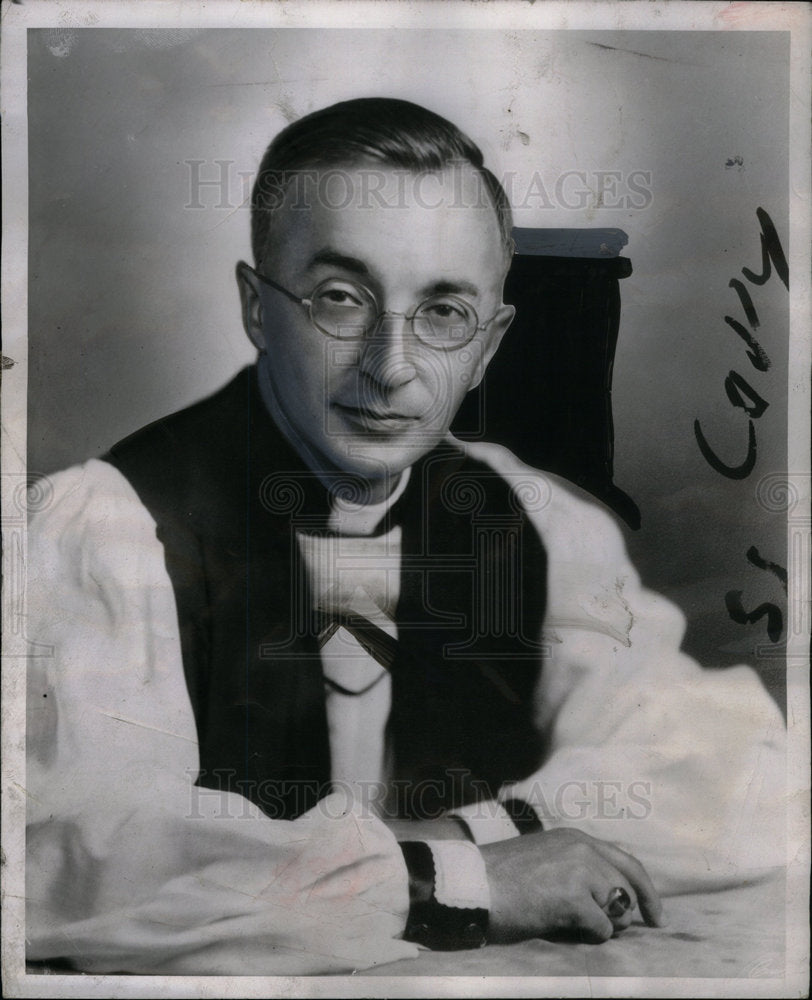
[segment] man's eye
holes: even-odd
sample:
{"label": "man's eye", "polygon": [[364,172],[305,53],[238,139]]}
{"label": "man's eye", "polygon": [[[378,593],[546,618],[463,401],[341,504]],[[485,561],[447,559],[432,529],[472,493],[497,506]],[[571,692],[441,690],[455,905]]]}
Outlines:
{"label": "man's eye", "polygon": [[326,305],[333,306],[355,308],[359,308],[363,306],[363,302],[359,295],[351,290],[343,288],[337,287],[323,290],[319,296],[320,300]]}
{"label": "man's eye", "polygon": [[464,310],[460,305],[450,302],[434,302],[428,304],[421,312],[429,318],[444,321],[465,320],[466,314]]}

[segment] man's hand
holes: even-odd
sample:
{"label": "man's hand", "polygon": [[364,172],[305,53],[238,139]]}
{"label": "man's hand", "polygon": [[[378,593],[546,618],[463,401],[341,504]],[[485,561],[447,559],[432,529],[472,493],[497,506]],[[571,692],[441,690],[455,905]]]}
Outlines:
{"label": "man's hand", "polygon": [[[661,901],[646,871],[637,859],[613,845],[575,830],[557,829],[535,833],[481,847],[486,866],[491,896],[489,938],[493,941],[509,941],[523,938],[567,935],[574,939],[598,943],[607,940],[631,923],[633,910],[638,904],[645,923],[659,927],[662,916]],[[604,910],[614,887],[622,887],[629,895],[633,906],[622,916],[611,919]]]}

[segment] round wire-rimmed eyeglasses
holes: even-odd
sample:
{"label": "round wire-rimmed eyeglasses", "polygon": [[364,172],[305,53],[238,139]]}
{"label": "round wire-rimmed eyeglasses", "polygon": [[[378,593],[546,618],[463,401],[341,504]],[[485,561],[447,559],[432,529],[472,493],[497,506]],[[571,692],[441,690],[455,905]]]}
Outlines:
{"label": "round wire-rimmed eyeglasses", "polygon": [[261,282],[286,296],[290,300],[306,309],[313,326],[328,337],[343,340],[362,340],[375,330],[384,317],[399,316],[409,322],[416,339],[434,350],[450,351],[458,349],[471,342],[478,332],[487,329],[497,314],[481,324],[473,306],[456,295],[443,293],[432,295],[419,304],[411,315],[380,309],[373,293],[363,285],[346,279],[329,278],[317,284],[308,296],[299,296],[247,265],[241,265],[249,269]]}

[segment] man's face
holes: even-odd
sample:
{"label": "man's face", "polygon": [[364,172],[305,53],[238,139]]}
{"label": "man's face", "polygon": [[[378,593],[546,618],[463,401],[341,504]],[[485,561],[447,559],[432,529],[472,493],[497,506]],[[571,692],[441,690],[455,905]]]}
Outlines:
{"label": "man's face", "polygon": [[[350,204],[337,209],[315,187],[289,190],[285,204],[275,212],[263,274],[296,295],[305,298],[326,278],[363,285],[374,295],[379,311],[388,313],[362,341],[333,339],[312,326],[308,309],[251,276],[242,275],[244,312],[252,341],[267,352],[275,398],[307,463],[320,472],[350,472],[378,482],[407,468],[442,440],[465,394],[478,383],[513,316],[513,308],[501,303],[505,262],[496,215],[473,168],[456,166],[438,174],[406,175],[401,171],[376,169],[371,183],[370,168],[358,165],[340,171],[346,180],[329,194],[345,202],[344,183],[355,194]],[[437,293],[450,293],[474,307],[479,324],[492,321],[465,346],[450,350],[436,350],[417,339],[408,318],[425,299]]]}

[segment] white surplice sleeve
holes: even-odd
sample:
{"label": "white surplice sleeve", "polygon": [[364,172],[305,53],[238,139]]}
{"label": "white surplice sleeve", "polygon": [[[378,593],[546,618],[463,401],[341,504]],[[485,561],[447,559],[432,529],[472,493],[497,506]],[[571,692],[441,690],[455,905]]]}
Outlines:
{"label": "white surplice sleeve", "polygon": [[[548,556],[548,600],[537,702],[537,726],[547,739],[544,765],[527,780],[503,789],[498,799],[522,799],[533,806],[545,829],[567,826],[619,844],[642,860],[661,894],[706,890],[762,878],[785,864],[785,725],[781,714],[754,671],[745,665],[721,670],[704,669],[679,650],[685,623],[682,613],[666,599],[642,587],[614,518],[585,494],[559,478],[531,470],[503,448],[472,444],[468,450],[506,477],[540,533]],[[494,809],[482,824],[483,839],[502,839],[497,829],[505,815]]]}
{"label": "white surplice sleeve", "polygon": [[198,756],[195,722],[184,679],[174,597],[152,519],[126,480],[106,462],[93,461],[53,476],[54,502],[34,519],[29,531],[27,577],[27,635],[51,647],[51,654],[29,660],[28,741],[27,935],[29,960],[67,958],[87,972],[265,975],[347,972],[417,954],[416,946],[400,940],[409,907],[407,872],[400,848],[383,824],[333,795],[296,821],[271,821],[240,795],[195,788]]}

